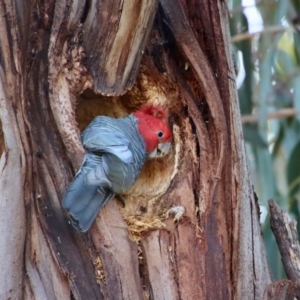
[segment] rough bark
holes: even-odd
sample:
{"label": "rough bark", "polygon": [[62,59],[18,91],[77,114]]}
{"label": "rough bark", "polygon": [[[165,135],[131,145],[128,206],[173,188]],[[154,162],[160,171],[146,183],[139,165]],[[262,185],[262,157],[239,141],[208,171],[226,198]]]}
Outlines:
{"label": "rough bark", "polygon": [[297,224],[296,220],[291,219],[287,212],[280,209],[274,200],[269,200],[269,204],[271,215],[271,228],[275,236],[281,255],[284,268],[287,275],[288,279],[295,281],[300,281],[300,248],[298,235],[297,230]]}
{"label": "rough bark", "polygon": [[287,212],[283,210],[277,205],[275,201],[271,199],[269,202],[271,217],[271,228],[275,236],[281,256],[283,264],[288,280],[282,280],[271,284],[265,289],[264,300],[270,299],[274,300],[289,299],[300,299],[300,249],[297,227],[297,222],[290,217]]}
{"label": "rough bark", "polygon": [[283,280],[267,285],[263,299],[264,300],[291,300],[300,299],[300,287],[299,282],[295,282],[287,280]]}
{"label": "rough bark", "polygon": [[[2,0],[0,4],[0,116],[2,127],[0,173],[1,206],[0,215],[0,263],[1,267],[0,298],[25,299],[70,299],[71,295],[78,299],[261,299],[265,288],[271,282],[260,232],[258,211],[248,173],[229,42],[226,5],[222,1],[212,0],[186,1],[182,0],[140,1],[78,1],[74,0],[54,1],[22,1]],[[169,113],[174,139],[172,152],[163,159],[148,161],[134,187],[125,194],[126,207],[121,209],[114,199],[103,208],[88,234],[80,234],[70,226],[60,203],[64,192],[81,163],[84,151],[80,143],[80,131],[97,113],[118,117],[129,113],[145,102],[160,103]]]}

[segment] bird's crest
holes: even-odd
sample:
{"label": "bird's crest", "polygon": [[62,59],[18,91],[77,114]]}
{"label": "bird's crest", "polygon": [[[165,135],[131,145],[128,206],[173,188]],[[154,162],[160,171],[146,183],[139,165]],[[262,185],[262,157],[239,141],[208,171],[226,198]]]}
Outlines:
{"label": "bird's crest", "polygon": [[166,113],[160,105],[148,104],[142,106],[141,107],[139,110],[139,111],[149,115],[151,115],[155,117],[164,121],[166,121],[168,116],[167,115]]}

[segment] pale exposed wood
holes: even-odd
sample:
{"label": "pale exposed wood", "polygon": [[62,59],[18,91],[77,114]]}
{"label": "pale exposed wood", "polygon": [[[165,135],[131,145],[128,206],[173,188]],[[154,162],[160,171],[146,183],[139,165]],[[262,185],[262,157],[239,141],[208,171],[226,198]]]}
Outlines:
{"label": "pale exposed wood", "polygon": [[92,238],[97,251],[99,252],[101,261],[102,259],[105,278],[105,291],[110,299],[142,299],[142,291],[140,279],[137,254],[138,252],[137,245],[128,238],[127,225],[123,220],[115,201],[110,201],[103,209],[101,213],[98,217],[91,231]]}
{"label": "pale exposed wood", "polygon": [[[203,269],[204,257],[203,244],[201,240],[200,233],[201,229],[198,225],[197,217],[195,213],[196,209],[195,204],[195,196],[193,192],[193,185],[191,173],[188,173],[189,166],[187,162],[182,174],[187,174],[182,179],[174,184],[172,191],[168,197],[173,200],[173,205],[185,207],[185,214],[176,221],[173,217],[169,219],[167,224],[169,230],[172,234],[170,238],[169,253],[169,260],[173,263],[175,276],[178,286],[178,292],[180,299],[204,299],[206,286],[201,273]],[[184,153],[188,160],[189,156],[187,155],[188,149],[186,149],[186,153]],[[198,268],[194,268],[195,264]]]}
{"label": "pale exposed wood", "polygon": [[[100,1],[92,0],[90,3],[89,11],[84,24],[84,29],[83,44],[88,53],[87,60],[87,65],[93,79],[94,86],[94,90],[105,95],[120,95],[133,85],[139,69],[139,64],[142,57],[144,49],[153,21],[158,4],[158,0],[146,1],[147,0],[115,1]],[[99,24],[105,24],[105,26],[99,26]]]}
{"label": "pale exposed wood", "polygon": [[179,297],[175,280],[172,269],[175,265],[174,257],[170,257],[171,251],[170,240],[170,236],[165,230],[157,231],[150,232],[148,236],[142,240],[142,245],[144,252],[144,262],[147,268],[148,275],[147,273],[148,280],[147,284],[149,290],[150,298],[155,299],[172,299],[176,300],[180,298]]}
{"label": "pale exposed wood", "polygon": [[[0,299],[21,299],[22,295],[23,261],[25,235],[26,229],[25,216],[24,197],[25,167],[26,163],[24,149],[20,135],[23,133],[22,126],[24,124],[20,118],[20,102],[18,98],[22,91],[19,75],[16,69],[19,71],[20,65],[19,57],[16,51],[12,51],[9,38],[13,38],[13,46],[17,48],[18,31],[15,26],[8,27],[9,25],[5,19],[0,16],[0,35],[1,39],[0,48],[1,54],[0,77],[0,116],[4,139],[4,152],[0,154],[0,229]],[[1,1],[0,6],[0,15],[2,16],[6,13],[14,14],[13,4]],[[18,111],[14,111],[12,107],[19,107]],[[2,68],[4,63],[7,68]]]}
{"label": "pale exposed wood", "polygon": [[[49,49],[48,54],[50,71],[49,74],[49,100],[55,121],[69,155],[77,170],[81,164],[84,151],[80,141],[80,133],[77,127],[77,123],[75,119],[74,107],[76,100],[76,93],[81,92],[85,84],[89,86],[86,76],[86,69],[82,64],[82,59],[84,56],[84,52],[78,41],[79,36],[75,35],[80,33],[80,27],[79,27],[80,18],[84,12],[84,1],[72,1],[72,6],[68,8],[74,13],[66,17],[65,12],[66,3],[59,1],[55,3],[55,8],[54,12],[55,16],[51,32]],[[66,41],[66,35],[77,30],[78,32],[74,34],[73,46]]]}
{"label": "pale exposed wood", "polygon": [[20,139],[18,135],[18,126],[14,117],[11,113],[12,109],[7,102],[9,96],[4,92],[4,88],[2,84],[4,81],[2,76],[0,76],[0,116],[3,127],[6,149],[1,155],[0,164],[0,256],[0,276],[3,278],[0,281],[0,298],[5,299],[11,298],[20,299],[22,294],[22,285],[23,249],[25,237],[25,215],[23,197],[24,170],[20,158],[22,149],[20,146]]}
{"label": "pale exposed wood", "polygon": [[29,236],[27,236],[26,262],[26,274],[28,279],[27,284],[27,289],[31,292],[24,298],[29,300],[36,299],[68,299],[70,296],[70,288],[67,279],[61,271],[51,252],[53,250],[48,245],[39,226],[35,210],[32,211],[31,228],[31,232]]}

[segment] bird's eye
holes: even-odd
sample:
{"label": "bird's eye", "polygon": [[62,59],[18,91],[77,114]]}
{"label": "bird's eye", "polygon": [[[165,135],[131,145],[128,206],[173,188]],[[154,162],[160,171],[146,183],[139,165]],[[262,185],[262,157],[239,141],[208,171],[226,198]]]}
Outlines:
{"label": "bird's eye", "polygon": [[162,133],[164,132],[159,131],[157,134],[159,138],[162,138],[164,134]]}

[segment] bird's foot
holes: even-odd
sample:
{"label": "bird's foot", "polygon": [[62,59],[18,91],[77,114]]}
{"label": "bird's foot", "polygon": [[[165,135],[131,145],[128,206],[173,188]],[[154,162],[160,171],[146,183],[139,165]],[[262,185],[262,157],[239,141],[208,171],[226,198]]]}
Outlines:
{"label": "bird's foot", "polygon": [[125,202],[123,197],[119,194],[118,194],[114,196],[116,197],[116,199],[120,202],[123,208],[125,207]]}

